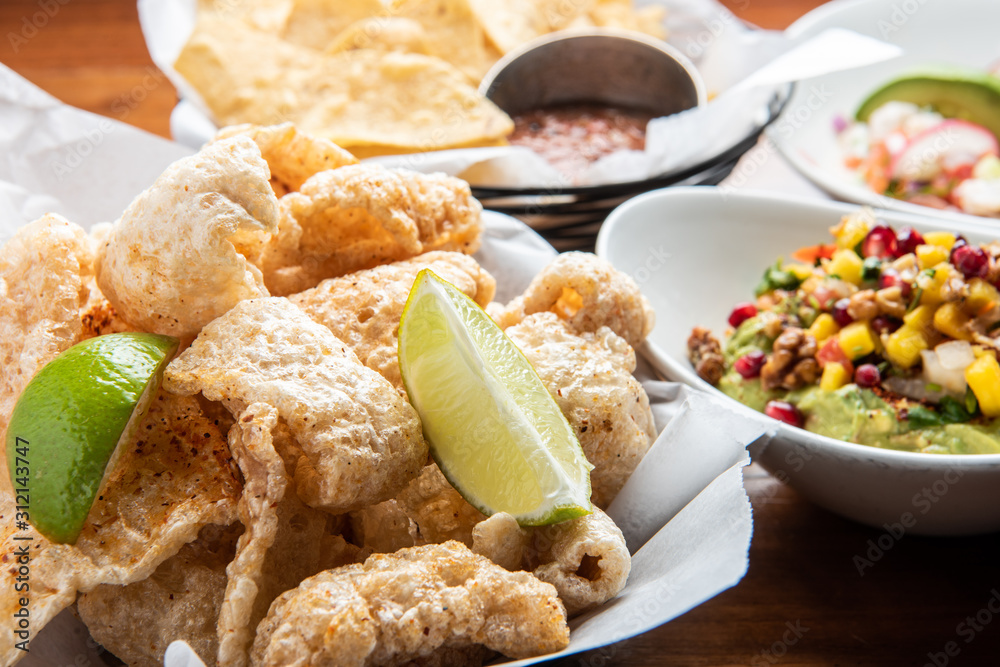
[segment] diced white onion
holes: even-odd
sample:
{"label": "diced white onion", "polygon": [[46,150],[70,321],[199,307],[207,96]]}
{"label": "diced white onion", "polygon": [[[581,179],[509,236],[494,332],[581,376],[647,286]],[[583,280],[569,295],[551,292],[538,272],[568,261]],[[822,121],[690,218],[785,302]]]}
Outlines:
{"label": "diced white onion", "polygon": [[934,350],[941,365],[947,370],[965,369],[975,361],[975,357],[972,346],[968,341],[953,340],[937,345]]}

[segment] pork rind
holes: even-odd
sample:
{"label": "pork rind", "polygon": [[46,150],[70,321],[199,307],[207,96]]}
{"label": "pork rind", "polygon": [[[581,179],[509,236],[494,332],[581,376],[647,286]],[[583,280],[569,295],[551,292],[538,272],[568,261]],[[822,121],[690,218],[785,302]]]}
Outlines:
{"label": "pork rind", "polygon": [[269,182],[270,173],[254,140],[243,135],[211,143],[195,155],[173,163],[151,187],[137,197],[114,226],[99,258],[98,286],[123,319],[140,330],[183,337],[193,336],[208,322],[221,315],[241,300],[268,295],[260,270],[252,264],[260,252],[267,233],[278,231],[278,204]]}
{"label": "pork rind", "polygon": [[[0,496],[0,562],[16,564],[18,549],[27,545],[30,552],[30,622],[32,637],[53,617],[76,599],[77,592],[87,592],[102,584],[128,584],[148,578],[159,565],[197,537],[201,528],[209,524],[228,525],[236,520],[236,507],[241,485],[233,469],[226,440],[212,421],[204,417],[195,399],[161,393],[151,406],[134,439],[128,444],[96,502],[75,545],[53,545],[31,528],[18,528],[14,506],[25,502],[23,493],[15,498],[5,491]],[[0,569],[0,660],[9,665],[24,655],[15,646],[20,593],[15,590],[17,566]]]}
{"label": "pork rind", "polygon": [[174,640],[186,641],[207,665],[215,664],[218,653],[217,623],[226,587],[226,566],[234,557],[237,538],[242,527],[237,524],[231,527],[205,526],[195,541],[183,546],[177,554],[159,565],[149,578],[126,586],[102,585],[79,597],[77,603],[79,614],[95,641],[131,667],[161,667],[167,646]]}
{"label": "pork rind", "polygon": [[560,255],[538,273],[521,296],[514,299],[505,307],[491,306],[490,312],[501,328],[505,329],[518,323],[530,314],[549,311],[564,319],[576,332],[596,332],[601,326],[607,326],[634,347],[638,346],[652,330],[654,323],[654,313],[648,301],[641,293],[638,286],[632,278],[614,268],[609,262],[590,253],[568,252]]}
{"label": "pork rind", "polygon": [[424,468],[420,475],[403,489],[396,499],[400,507],[415,525],[417,544],[440,543],[450,540],[456,540],[468,545],[472,546],[472,532],[475,525],[486,518],[481,512],[468,503],[448,481],[435,463],[431,463]]}
{"label": "pork rind", "polygon": [[411,259],[352,273],[342,277],[325,280],[316,287],[291,297],[291,301],[300,307],[312,318],[330,329],[335,336],[349,345],[363,364],[379,373],[405,394],[398,363],[398,324],[410,290],[419,271],[429,269],[483,306],[489,303],[495,293],[496,280],[471,257],[457,252],[430,252]]}
{"label": "pork rind", "polygon": [[282,198],[280,231],[265,248],[261,262],[267,287],[273,295],[289,295],[315,286],[322,280],[436,250],[456,251],[471,254],[478,249],[482,230],[481,207],[464,181],[440,174],[429,174],[385,168],[377,165],[360,164],[318,173],[305,182],[299,190]]}
{"label": "pork rind", "polygon": [[280,197],[292,191],[297,191],[308,178],[319,172],[357,163],[357,158],[327,139],[299,132],[291,122],[278,125],[264,126],[246,124],[227,127],[217,132],[213,142],[237,136],[246,136],[254,140],[270,170],[270,181],[276,196]]}
{"label": "pork rind", "polygon": [[475,525],[472,531],[472,549],[475,553],[484,556],[505,569],[515,571],[523,569],[525,552],[530,546],[532,533],[527,529],[521,528],[513,516],[505,512],[495,514]]}
{"label": "pork rind", "polygon": [[[480,645],[513,658],[524,658],[558,651],[568,645],[569,633],[564,610],[552,587],[527,573],[506,571],[456,541],[406,549],[391,554],[370,556],[363,565],[352,565],[317,574],[277,599],[259,629],[252,651],[252,665],[327,664],[360,665],[455,664],[453,652]],[[452,654],[448,663],[443,663],[442,651]]]}
{"label": "pork rind", "polygon": [[[0,366],[3,370],[0,380],[0,443],[4,440],[11,413],[21,392],[38,370],[60,353],[79,340],[82,332],[81,311],[89,297],[87,285],[94,272],[94,257],[88,237],[82,228],[56,215],[51,214],[22,227],[0,249]],[[5,457],[0,457],[0,489],[8,489],[10,485]]]}
{"label": "pork rind", "polygon": [[506,333],[530,361],[572,426],[589,461],[595,466],[591,473],[592,501],[602,509],[608,506],[628,479],[655,439],[656,431],[646,392],[632,374],[636,366],[635,353],[627,342],[605,326],[592,333],[575,334],[569,324],[550,311],[527,316],[522,322],[507,329]]}
{"label": "pork rind", "polygon": [[428,455],[416,412],[383,377],[362,365],[347,346],[286,299],[274,297],[244,301],[204,328],[194,343],[167,367],[163,387],[180,394],[202,394],[211,401],[223,401],[236,416],[253,403],[262,402],[275,408],[288,429],[295,451],[278,451],[286,461],[295,461],[293,476],[299,498],[308,505],[336,514],[362,508],[391,498],[418,474]]}
{"label": "pork rind", "polygon": [[631,560],[622,532],[604,512],[595,507],[592,514],[561,523],[531,529],[531,544],[525,553],[525,566],[534,576],[555,586],[570,617],[599,606],[617,595],[625,586],[631,566]]}

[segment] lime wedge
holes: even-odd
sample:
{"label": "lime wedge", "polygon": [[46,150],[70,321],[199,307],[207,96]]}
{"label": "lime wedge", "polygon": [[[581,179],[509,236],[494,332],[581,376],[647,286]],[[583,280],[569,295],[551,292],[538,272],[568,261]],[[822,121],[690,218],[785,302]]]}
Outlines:
{"label": "lime wedge", "polygon": [[113,469],[120,443],[127,441],[139,424],[160,385],[164,368],[179,346],[176,338],[139,332],[104,335],[84,341],[66,350],[41,369],[26,386],[13,410],[6,436],[6,455],[11,480],[20,505],[24,505],[29,520],[42,535],[54,542],[74,544],[108,472]]}
{"label": "lime wedge", "polygon": [[550,524],[590,513],[590,465],[571,426],[527,359],[476,302],[426,268],[417,275],[399,323],[399,363],[404,384],[411,402],[420,415],[432,455],[447,478],[466,500],[486,515],[507,511],[525,526]]}
{"label": "lime wedge", "polygon": [[909,102],[921,106],[929,106],[945,117],[962,119],[985,127],[1000,140],[1000,78],[979,70],[951,67],[930,69],[906,74],[888,82],[874,92],[861,104],[856,113],[856,119],[866,122],[873,111],[889,101]]}

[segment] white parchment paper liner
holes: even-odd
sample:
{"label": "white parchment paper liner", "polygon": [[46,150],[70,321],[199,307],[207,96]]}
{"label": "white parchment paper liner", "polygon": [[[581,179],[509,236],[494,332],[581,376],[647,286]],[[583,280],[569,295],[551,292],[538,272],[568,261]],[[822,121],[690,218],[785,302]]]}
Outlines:
{"label": "white parchment paper liner", "polygon": [[[645,365],[638,374],[644,379],[661,435],[609,510],[625,533],[634,556],[632,573],[623,594],[599,609],[572,621],[571,645],[564,654],[595,648],[639,634],[670,620],[738,582],[745,573],[752,530],[751,509],[742,484],[741,468],[749,462],[745,446],[761,435],[762,428],[734,412],[716,398],[676,384],[655,381]],[[47,211],[56,211],[85,227],[116,219],[132,198],[151,183],[168,164],[192,151],[121,123],[65,106],[0,65],[0,155],[7,156],[0,163],[0,237],[7,238],[20,226]],[[487,234],[477,259],[498,278],[498,299],[507,300],[523,290],[533,274],[556,254],[552,247],[519,221],[496,213],[487,213]],[[20,664],[32,667],[54,667],[70,664],[104,665],[103,653],[71,610],[66,610],[31,640],[30,652]],[[89,137],[97,145],[67,173],[52,168],[52,163],[77,154]],[[167,663],[172,667],[186,664],[184,647],[178,643]],[[513,663],[530,664],[553,656]]]}
{"label": "white parchment paper liner", "polygon": [[[718,156],[761,128],[769,118],[768,106],[786,83],[897,56],[900,49],[845,30],[832,30],[806,43],[790,39],[779,31],[751,30],[715,0],[636,0],[636,6],[659,5],[666,10],[664,25],[669,42],[695,63],[713,101],[702,107],[651,121],[644,151],[618,151],[594,163],[579,183],[571,183],[534,152],[514,147],[452,150],[373,158],[383,164],[428,172],[439,171],[463,177],[475,186],[557,188],[643,180],[691,167]],[[182,99],[172,115],[171,128],[175,140],[191,146],[201,146],[216,131],[207,107],[199,95],[172,67],[195,25],[197,3],[193,0],[138,0],[139,16],[151,57],[180,91]],[[754,75],[766,64],[770,64],[763,76]]]}

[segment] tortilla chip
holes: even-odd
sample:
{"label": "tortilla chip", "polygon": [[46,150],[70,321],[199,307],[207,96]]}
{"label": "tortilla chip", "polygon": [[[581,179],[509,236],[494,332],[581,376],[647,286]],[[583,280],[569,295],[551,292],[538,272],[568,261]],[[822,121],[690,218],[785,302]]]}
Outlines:
{"label": "tortilla chip", "polygon": [[77,602],[79,615],[88,628],[94,640],[131,667],[161,667],[167,646],[174,640],[186,641],[207,665],[215,665],[218,653],[217,623],[226,587],[226,567],[235,555],[236,541],[243,527],[238,524],[225,528],[213,525],[204,527],[195,541],[183,546],[177,554],[159,565],[149,578],[124,586],[102,584],[89,593],[81,594]]}
{"label": "tortilla chip", "polygon": [[448,176],[387,169],[376,165],[361,164],[319,173],[308,180],[299,192],[286,195],[281,202],[282,214],[278,232],[264,249],[261,264],[267,287],[275,295],[293,294],[315,286],[322,280],[436,250],[455,251],[471,254],[478,249],[482,230],[481,205],[472,195],[466,182]]}
{"label": "tortilla chip", "polygon": [[391,13],[381,0],[294,0],[290,14],[283,31],[282,37],[288,42],[320,51],[326,50],[339,34],[355,22],[373,17],[378,21],[390,17]]}
{"label": "tortilla chip", "polygon": [[[208,524],[228,525],[236,520],[236,505],[241,486],[233,469],[227,442],[214,423],[203,416],[196,400],[160,392],[102,490],[75,545],[53,545],[30,527],[18,528],[14,503],[24,504],[23,493],[16,499],[7,491],[0,492],[0,561],[7,565],[0,570],[0,660],[9,665],[24,653],[15,648],[17,621],[13,614],[20,608],[20,597],[28,597],[33,637],[52,618],[76,599],[77,592],[87,592],[102,584],[128,584],[148,578],[161,563],[178,552],[183,545],[195,539],[202,528]],[[15,591],[18,548],[29,547],[31,586],[28,596]]]}
{"label": "tortilla chip", "polygon": [[482,26],[470,6],[469,0],[394,0],[391,11],[398,16],[415,20],[421,24],[426,32],[431,55],[436,56],[462,71],[472,85],[477,85],[495,61],[491,60],[486,48],[486,38]]}
{"label": "tortilla chip", "polygon": [[297,191],[307,179],[319,172],[357,163],[357,158],[328,140],[299,132],[290,122],[280,125],[262,127],[247,124],[227,127],[219,131],[212,141],[217,141],[235,136],[244,135],[254,140],[270,170],[270,181],[276,196],[280,197],[291,191]]}
{"label": "tortilla chip", "polygon": [[363,364],[376,371],[391,383],[405,396],[397,355],[398,342],[397,331],[400,318],[416,276],[422,269],[429,269],[483,306],[490,302],[495,292],[495,280],[470,256],[454,252],[431,252],[406,260],[326,280],[314,288],[294,295],[290,299],[313,319],[331,330],[336,337],[348,344]]}
{"label": "tortilla chip", "polygon": [[246,123],[269,125],[292,120],[301,131],[324,137],[345,148],[383,146],[422,151],[494,143],[514,130],[510,118],[467,83],[464,74],[440,59],[411,53],[389,53],[368,49],[326,55],[241,26],[209,18],[200,21],[175,64],[175,69],[200,92],[218,125]]}
{"label": "tortilla chip", "polygon": [[263,242],[260,234],[277,230],[278,204],[269,182],[269,171],[256,144],[249,137],[239,136],[211,143],[195,155],[173,163],[152,186],[136,198],[115,225],[99,259],[98,285],[121,317],[140,330],[183,337],[194,336],[203,326],[244,299],[268,295],[260,271],[244,256],[257,254]]}
{"label": "tortilla chip", "polygon": [[385,52],[395,51],[431,55],[431,47],[427,32],[420,23],[412,19],[397,17],[371,17],[354,22],[343,29],[326,47],[325,52],[329,54],[366,49]]}
{"label": "tortilla chip", "polygon": [[326,328],[313,321],[285,298],[246,300],[204,328],[192,345],[168,365],[163,387],[184,394],[203,393],[208,400],[224,402],[235,416],[254,403],[265,403],[275,408],[286,425],[299,452],[280,452],[288,460],[297,461],[293,474],[298,495],[308,505],[336,514],[358,509],[389,499],[417,475],[428,454],[416,412],[383,377],[361,365],[356,356]]}
{"label": "tortilla chip", "polygon": [[233,22],[240,21],[245,25],[255,29],[278,34],[284,30],[293,9],[294,0],[198,0],[198,15],[212,14],[222,20]]}

